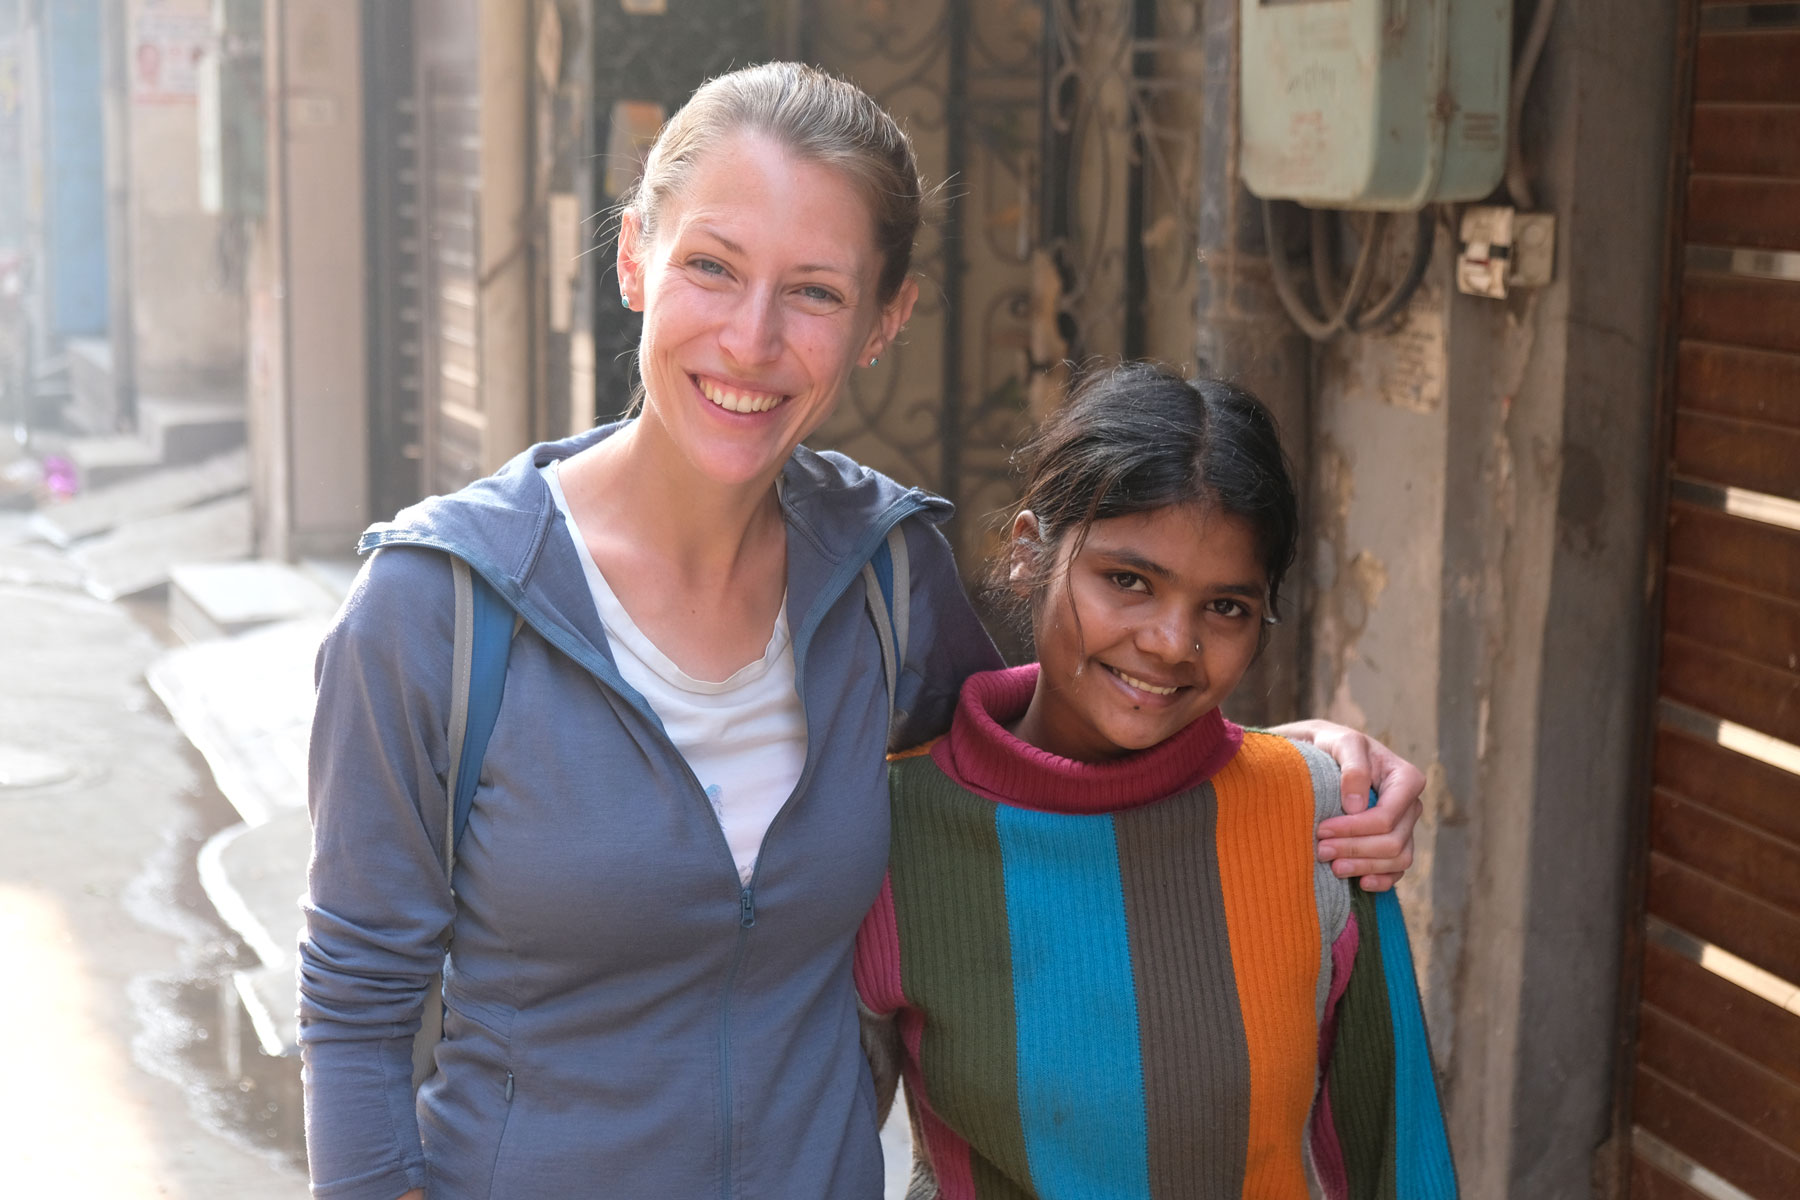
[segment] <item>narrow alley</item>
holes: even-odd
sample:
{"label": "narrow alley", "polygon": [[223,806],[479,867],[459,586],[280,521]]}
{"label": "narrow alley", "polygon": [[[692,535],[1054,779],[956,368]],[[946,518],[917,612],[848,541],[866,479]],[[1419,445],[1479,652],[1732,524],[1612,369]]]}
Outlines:
{"label": "narrow alley", "polygon": [[0,531],[0,775],[0,948],[11,985],[0,993],[0,1024],[12,1032],[0,1053],[0,1070],[10,1082],[0,1103],[7,1152],[0,1156],[0,1195],[138,1198],[258,1197],[273,1200],[306,1195],[304,1176],[272,1134],[253,1125],[260,1098],[222,1083],[218,982],[238,954],[234,939],[217,924],[194,879],[195,852],[213,831],[234,819],[198,759],[144,683],[144,669],[162,647],[146,613],[88,598],[55,552],[21,545]]}

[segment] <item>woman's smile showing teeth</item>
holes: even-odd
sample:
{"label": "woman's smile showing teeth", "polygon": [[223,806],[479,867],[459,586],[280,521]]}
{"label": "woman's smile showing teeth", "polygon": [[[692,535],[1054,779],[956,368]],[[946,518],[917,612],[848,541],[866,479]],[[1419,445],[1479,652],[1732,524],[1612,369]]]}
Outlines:
{"label": "woman's smile showing teeth", "polygon": [[1181,689],[1176,686],[1159,686],[1137,678],[1109,665],[1107,669],[1132,688],[1157,696],[1171,696]]}
{"label": "woman's smile showing teeth", "polygon": [[757,392],[729,387],[706,377],[696,377],[699,389],[712,403],[729,411],[740,413],[758,413],[770,410],[786,399],[782,394]]}

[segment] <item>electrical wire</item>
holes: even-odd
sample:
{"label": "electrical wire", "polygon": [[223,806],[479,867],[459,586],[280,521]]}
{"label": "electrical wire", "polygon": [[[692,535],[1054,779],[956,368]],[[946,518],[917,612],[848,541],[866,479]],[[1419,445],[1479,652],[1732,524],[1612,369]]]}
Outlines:
{"label": "electrical wire", "polygon": [[1524,43],[1517,59],[1511,82],[1508,133],[1508,144],[1505,180],[1509,195],[1516,209],[1528,211],[1534,208],[1534,197],[1530,179],[1525,166],[1520,141],[1520,127],[1525,99],[1548,35],[1557,0],[1538,0]]}
{"label": "electrical wire", "polygon": [[[1335,304],[1327,293],[1319,297],[1325,313],[1315,313],[1302,297],[1294,281],[1284,242],[1277,229],[1274,211],[1275,202],[1264,200],[1262,210],[1264,230],[1272,268],[1272,275],[1278,297],[1291,318],[1314,341],[1329,341],[1345,328],[1345,321],[1352,308],[1360,303],[1372,272],[1375,242],[1366,238],[1345,293]],[[1318,280],[1320,247],[1316,241],[1310,247],[1314,260],[1314,276]]]}
{"label": "electrical wire", "polygon": [[1385,297],[1368,312],[1347,317],[1346,327],[1350,332],[1360,333],[1381,327],[1400,312],[1416,292],[1430,263],[1435,241],[1435,220],[1431,209],[1427,206],[1417,213],[1413,253],[1406,272]]}
{"label": "electrical wire", "polygon": [[1274,213],[1276,201],[1264,200],[1262,214],[1273,283],[1279,300],[1294,323],[1314,341],[1327,342],[1341,332],[1359,333],[1377,328],[1393,318],[1415,294],[1428,267],[1434,242],[1434,225],[1431,208],[1418,211],[1413,250],[1406,272],[1380,301],[1367,303],[1367,294],[1374,277],[1379,248],[1385,238],[1387,214],[1375,214],[1368,223],[1349,282],[1340,296],[1330,261],[1330,210],[1311,210],[1309,254],[1313,285],[1321,308],[1316,312],[1302,294]]}

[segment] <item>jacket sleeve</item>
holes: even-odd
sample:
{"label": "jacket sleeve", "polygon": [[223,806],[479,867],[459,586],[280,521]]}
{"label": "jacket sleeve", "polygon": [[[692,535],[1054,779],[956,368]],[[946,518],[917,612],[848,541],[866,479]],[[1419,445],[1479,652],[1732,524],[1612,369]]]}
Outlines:
{"label": "jacket sleeve", "polygon": [[1405,928],[1398,900],[1392,892],[1372,893],[1353,888],[1351,919],[1334,947],[1333,1000],[1322,1033],[1321,1057],[1325,1080],[1313,1116],[1312,1156],[1325,1194],[1331,1200],[1393,1200],[1455,1200],[1457,1187]]}
{"label": "jacket sleeve", "polygon": [[412,1088],[411,1048],[427,987],[440,967],[454,907],[441,856],[453,616],[451,576],[443,554],[419,549],[382,550],[365,566],[317,656],[315,713],[309,755],[309,806],[314,829],[304,933],[299,952],[300,1024],[308,1156],[314,1196],[390,1200],[427,1182]]}
{"label": "jacket sleeve", "polygon": [[948,542],[935,526],[921,518],[905,522],[910,574],[909,630],[906,659],[897,685],[897,721],[889,745],[896,748],[917,746],[946,732],[963,682],[975,672],[997,669],[1005,664],[974,610],[961,581]]}

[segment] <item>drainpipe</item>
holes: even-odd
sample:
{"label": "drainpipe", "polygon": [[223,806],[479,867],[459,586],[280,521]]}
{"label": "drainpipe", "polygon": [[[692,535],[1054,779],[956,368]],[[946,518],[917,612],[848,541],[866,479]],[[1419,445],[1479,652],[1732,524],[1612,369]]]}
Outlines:
{"label": "drainpipe", "polygon": [[[1257,200],[1244,189],[1239,173],[1239,0],[1203,0],[1203,100],[1195,353],[1200,373],[1230,380],[1259,397],[1276,415],[1301,488],[1303,531],[1307,528],[1311,447],[1311,346],[1283,311],[1273,285]],[[1310,640],[1307,627],[1309,543],[1303,533],[1300,552],[1283,586],[1282,624],[1245,677],[1231,702],[1233,720],[1254,724],[1276,723],[1300,715],[1305,700]]]}

